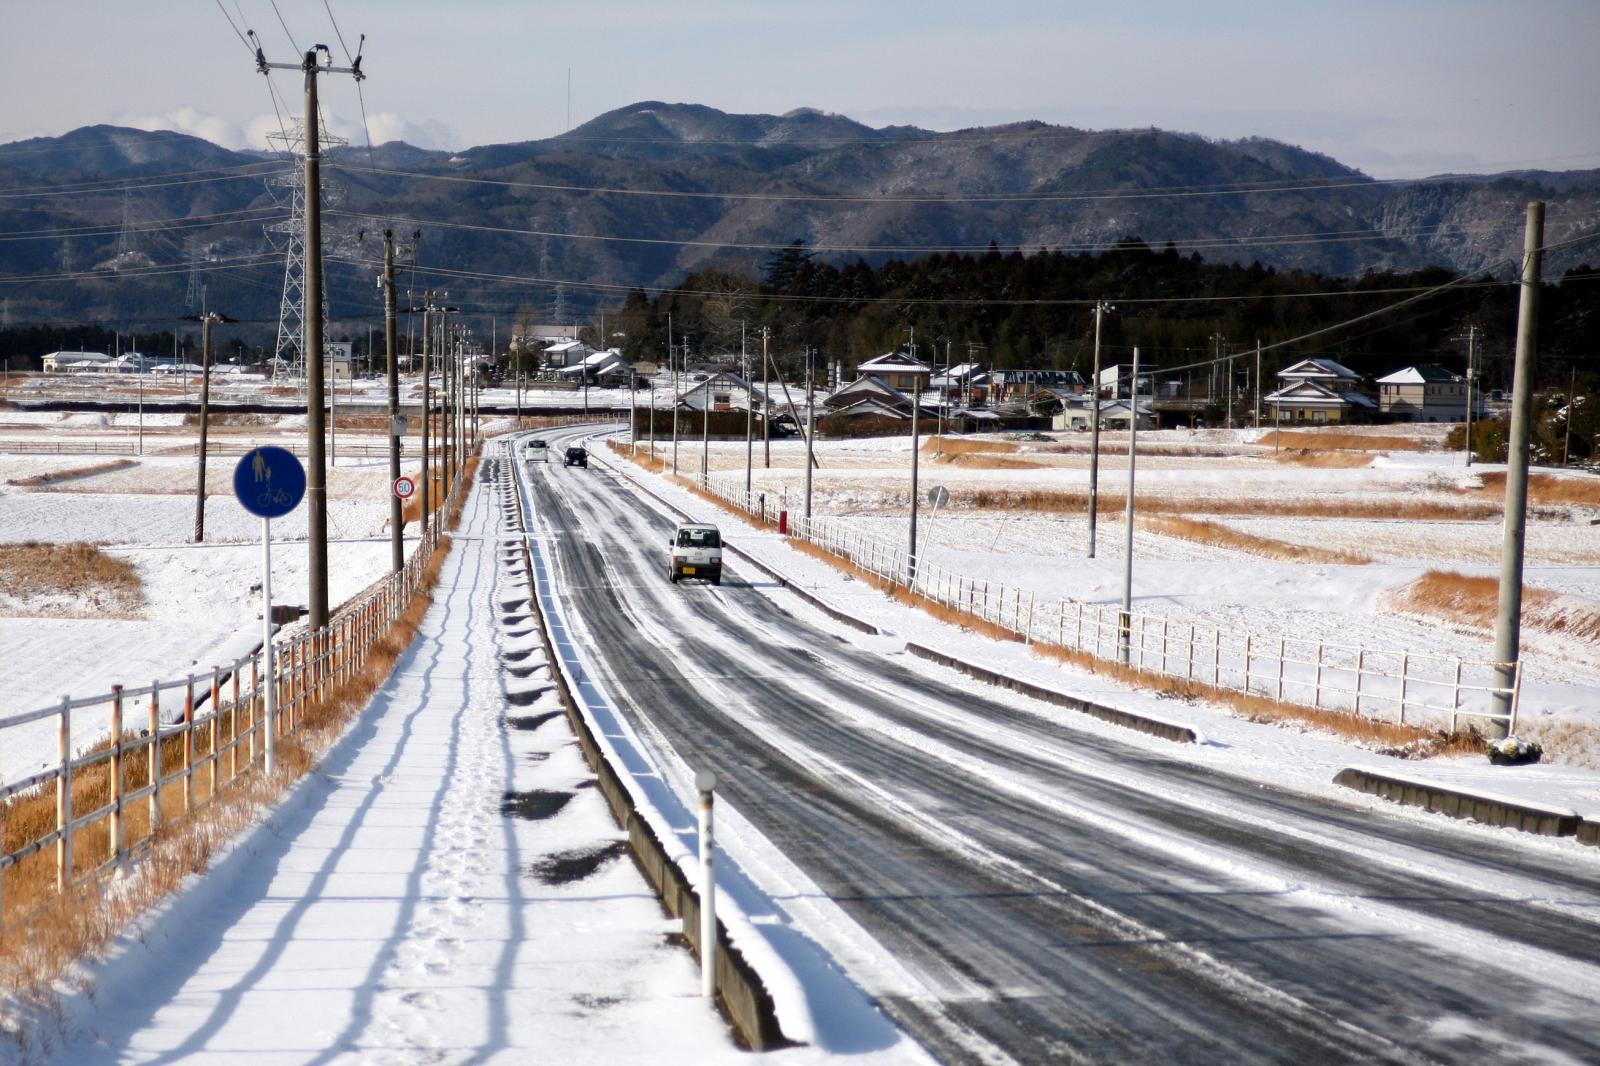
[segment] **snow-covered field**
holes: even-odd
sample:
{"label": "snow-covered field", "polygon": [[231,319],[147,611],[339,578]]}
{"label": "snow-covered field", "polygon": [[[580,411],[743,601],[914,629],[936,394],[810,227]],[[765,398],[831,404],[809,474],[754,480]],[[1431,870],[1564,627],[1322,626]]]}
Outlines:
{"label": "snow-covered field", "polygon": [[[1497,517],[1432,520],[1342,517],[1351,505],[1432,503],[1482,506],[1479,475],[1502,467],[1465,467],[1461,455],[1438,450],[1439,427],[1380,427],[1384,436],[1410,435],[1432,450],[1376,454],[1368,467],[1324,468],[1276,461],[1271,448],[1251,447],[1256,430],[1141,433],[1136,500],[1191,503],[1197,517],[1291,544],[1355,551],[1373,560],[1369,565],[1302,564],[1137,529],[1133,539],[1134,611],[1221,626],[1269,639],[1283,636],[1478,660],[1493,659],[1491,632],[1398,614],[1385,606],[1385,595],[1432,569],[1496,576],[1503,527]],[[1007,435],[968,439],[994,441],[998,460],[1048,463],[1047,468],[986,468],[969,456],[935,462],[924,444],[919,473],[921,557],[961,574],[1020,587],[1045,600],[1072,599],[1111,605],[1121,602],[1125,535],[1120,499],[1127,485],[1126,434],[1105,434],[1098,486],[1118,504],[1101,508],[1095,560],[1087,558],[1088,526],[1081,508],[1055,513],[964,506],[977,491],[1085,492],[1089,466],[1081,433],[1034,442]],[[907,438],[817,442],[813,513],[836,518],[889,545],[907,543],[910,458]],[[1564,756],[1600,765],[1600,646],[1523,628],[1523,721],[1549,730],[1573,722],[1595,730],[1586,741],[1570,736]],[[1600,603],[1600,510],[1588,506],[1539,507],[1528,522],[1526,583]],[[774,508],[803,509],[803,442],[773,441],[770,469],[756,441],[751,484]],[[746,449],[742,441],[712,443],[710,475],[742,487]],[[701,469],[700,441],[679,441],[679,472],[693,476]],[[1207,508],[1255,501],[1262,514],[1214,516]],[[948,488],[953,503],[935,517],[925,499],[935,486]],[[657,454],[670,460],[671,444],[657,441]],[[1309,509],[1330,511],[1328,516],[1284,513]]]}
{"label": "snow-covered field", "polygon": [[[66,695],[81,697],[108,691],[113,684],[136,686],[193,672],[207,674],[241,631],[259,631],[261,520],[245,512],[230,493],[235,457],[208,462],[205,544],[192,544],[196,463],[192,457],[133,456],[131,466],[37,487],[21,487],[10,482],[108,463],[107,457],[0,454],[0,543],[88,541],[134,564],[143,588],[142,606],[129,617],[63,617],[60,610],[0,615],[0,641],[6,669],[0,671],[0,717],[44,706]],[[390,561],[388,473],[384,459],[345,460],[329,471],[329,594],[335,604],[349,598],[383,575]],[[305,604],[307,596],[304,506],[273,524],[274,603]],[[34,772],[55,757],[55,724],[49,721],[5,732],[0,738],[0,779],[9,780]],[[84,710],[73,723],[83,744],[105,725],[105,715]],[[33,430],[32,439],[44,441],[82,430],[53,417]],[[194,438],[174,425],[168,442],[191,445]],[[264,439],[273,439],[278,427],[261,429]]]}

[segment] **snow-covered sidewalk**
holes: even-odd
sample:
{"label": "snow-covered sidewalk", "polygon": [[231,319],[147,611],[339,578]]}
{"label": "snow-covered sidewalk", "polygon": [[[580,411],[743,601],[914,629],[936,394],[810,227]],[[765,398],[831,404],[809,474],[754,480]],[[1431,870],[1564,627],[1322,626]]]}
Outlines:
{"label": "snow-covered sidewalk", "polygon": [[107,961],[91,968],[89,989],[67,1002],[65,1042],[43,1057],[61,1063],[695,1062],[744,1061],[723,1021],[699,995],[696,965],[631,861],[549,691],[531,621],[501,609],[516,576],[495,561],[498,538],[491,492],[477,489],[418,637],[370,706],[314,772],[203,876],[120,941]]}

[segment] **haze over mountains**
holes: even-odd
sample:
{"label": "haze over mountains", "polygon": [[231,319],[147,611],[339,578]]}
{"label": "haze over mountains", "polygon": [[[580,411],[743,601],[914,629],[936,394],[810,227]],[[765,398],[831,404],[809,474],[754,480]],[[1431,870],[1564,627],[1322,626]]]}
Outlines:
{"label": "haze over mountains", "polygon": [[[1095,250],[1131,235],[1214,259],[1346,275],[1438,265],[1457,272],[1507,272],[1521,251],[1523,206],[1532,197],[1549,200],[1549,243],[1600,227],[1600,171],[1539,172],[1379,183],[1333,159],[1267,139],[1220,141],[1154,129],[1088,131],[1033,122],[941,133],[906,127],[873,128],[844,117],[802,108],[781,116],[730,114],[699,105],[644,102],[603,114],[559,137],[442,154],[396,142],[371,149],[353,146],[328,152],[331,317],[368,317],[377,309],[368,267],[337,262],[377,254],[370,237],[358,247],[356,232],[382,227],[368,213],[423,234],[418,264],[544,282],[461,281],[482,302],[508,307],[528,302],[572,315],[621,301],[619,286],[672,284],[697,266],[757,269],[774,247],[798,240],[830,257],[879,259],[950,247]],[[229,262],[270,251],[259,220],[272,212],[263,154],[234,152],[186,135],[97,126],[0,147],[0,232],[28,237],[0,242],[0,276],[74,275],[3,287],[7,320],[170,320],[188,282],[187,270],[130,275],[205,259],[211,303],[243,319],[276,317],[282,261]],[[1547,276],[1600,256],[1600,249],[1588,244],[1550,255]],[[110,261],[126,267],[115,280],[75,275]],[[223,168],[245,168],[229,180],[213,181]],[[629,195],[626,190],[669,191],[678,195]]]}

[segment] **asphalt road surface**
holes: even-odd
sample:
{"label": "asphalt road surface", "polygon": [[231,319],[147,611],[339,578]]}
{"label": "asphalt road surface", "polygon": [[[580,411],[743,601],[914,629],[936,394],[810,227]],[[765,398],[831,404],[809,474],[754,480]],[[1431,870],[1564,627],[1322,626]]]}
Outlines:
{"label": "asphalt road surface", "polygon": [[[1181,748],[1168,754],[1073,728],[1068,712],[980,691],[938,668],[839,636],[757,588],[767,580],[729,557],[721,587],[667,582],[666,548],[672,523],[598,463],[587,470],[519,463],[536,531],[549,535],[564,604],[593,635],[592,661],[640,732],[721,776],[723,795],[913,974],[925,993],[879,997],[880,1006],[942,1060],[953,1062],[1600,1062],[1600,853],[1573,847],[1528,846],[1499,834],[1303,795],[1185,763]],[[557,457],[578,430],[551,436]]]}

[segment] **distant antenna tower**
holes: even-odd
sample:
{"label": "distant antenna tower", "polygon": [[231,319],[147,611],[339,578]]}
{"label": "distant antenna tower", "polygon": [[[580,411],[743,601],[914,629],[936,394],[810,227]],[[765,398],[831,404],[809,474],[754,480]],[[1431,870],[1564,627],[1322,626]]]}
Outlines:
{"label": "distant antenna tower", "polygon": [[205,275],[201,268],[203,254],[209,253],[209,246],[202,254],[199,244],[199,238],[191,237],[186,243],[186,250],[189,263],[188,280],[185,302],[188,309],[192,311],[204,311],[205,295]]}
{"label": "distant antenna tower", "polygon": [[[302,123],[295,123],[291,128],[267,135],[268,143],[295,162],[289,171],[269,177],[268,186],[280,200],[288,198],[289,218],[265,226],[267,233],[276,236],[285,252],[285,267],[274,359],[292,368],[291,373],[297,380],[305,377],[305,356],[304,343],[306,316],[305,302],[306,264],[304,243],[305,207],[304,163],[304,132]],[[324,126],[320,132],[320,150],[347,145],[347,140],[331,137]],[[327,312],[325,289],[320,311],[325,321]]]}
{"label": "distant antenna tower", "polygon": [[122,209],[121,225],[116,246],[116,258],[120,260],[124,258],[134,251],[130,194],[129,190],[124,190]]}

